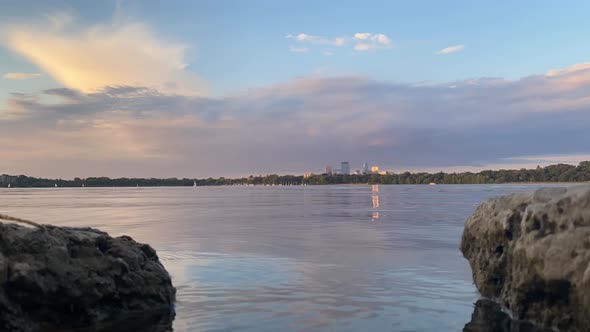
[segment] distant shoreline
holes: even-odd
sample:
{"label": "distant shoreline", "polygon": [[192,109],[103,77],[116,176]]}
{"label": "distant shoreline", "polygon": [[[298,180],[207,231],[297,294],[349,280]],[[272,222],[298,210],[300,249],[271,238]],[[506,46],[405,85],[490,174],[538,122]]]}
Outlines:
{"label": "distant shoreline", "polygon": [[71,180],[38,178],[26,176],[0,175],[0,187],[32,187],[36,188],[51,187],[177,187],[200,186],[279,186],[361,184],[381,184],[385,185],[394,184],[402,185],[455,184],[462,185],[473,184],[570,184],[590,182],[590,161],[585,161],[576,166],[565,164],[560,164],[532,169],[508,170],[487,170],[476,173],[469,172],[457,173],[414,173],[406,172],[402,173],[368,174],[330,174],[280,175],[274,174],[243,177],[239,178],[208,178],[204,179],[194,178],[117,178],[99,177],[77,178]]}
{"label": "distant shoreline", "polygon": [[[329,184],[313,184],[291,185],[209,185],[195,186],[198,187],[302,187],[311,186],[315,187],[330,186],[370,186],[374,185],[387,186],[428,186],[432,187],[441,186],[496,186],[519,185],[563,185],[590,184],[590,181],[584,181],[582,182],[522,182],[500,183],[483,183],[479,184],[475,183],[466,183],[460,184],[456,183],[452,184],[438,184],[434,185],[424,184],[391,184],[369,183],[351,183]],[[21,189],[79,189],[86,188],[90,189],[99,188],[139,189],[144,188],[190,188],[194,186],[174,185],[163,185],[141,186],[105,186],[57,186],[37,186],[21,187],[17,186],[7,187],[0,187],[0,190]]]}

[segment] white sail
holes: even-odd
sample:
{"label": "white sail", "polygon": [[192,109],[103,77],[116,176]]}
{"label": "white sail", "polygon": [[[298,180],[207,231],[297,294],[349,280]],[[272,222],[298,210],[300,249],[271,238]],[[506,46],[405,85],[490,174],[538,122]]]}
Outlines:
{"label": "white sail", "polygon": [[194,187],[198,186],[197,185],[196,181],[194,181],[193,186]]}
{"label": "white sail", "polygon": [[11,188],[11,184],[9,182],[8,187],[9,188]]}
{"label": "white sail", "polygon": [[56,184],[53,185],[56,187],[58,187],[58,185]]}

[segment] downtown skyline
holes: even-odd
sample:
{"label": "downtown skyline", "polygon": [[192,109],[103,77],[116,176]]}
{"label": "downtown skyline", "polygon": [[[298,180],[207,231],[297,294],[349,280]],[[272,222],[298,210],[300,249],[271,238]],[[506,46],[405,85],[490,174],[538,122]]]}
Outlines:
{"label": "downtown skyline", "polygon": [[586,41],[588,2],[578,1],[562,4],[546,1],[478,5],[468,1],[420,1],[413,3],[371,1],[361,8],[348,1],[338,3],[302,1],[293,7],[273,1],[173,1],[169,2],[111,1],[92,3],[61,0],[0,2],[0,148],[3,152],[0,173],[59,178],[99,176],[122,177],[235,177],[253,174],[300,174],[325,167],[324,160],[350,160],[356,169],[356,161],[373,160],[384,170],[444,172],[531,168],[559,163],[575,164],[590,159],[590,46]]}

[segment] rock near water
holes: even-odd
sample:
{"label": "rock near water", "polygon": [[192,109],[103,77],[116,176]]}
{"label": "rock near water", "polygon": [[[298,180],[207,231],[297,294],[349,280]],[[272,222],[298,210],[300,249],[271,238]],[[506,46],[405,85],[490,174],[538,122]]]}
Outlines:
{"label": "rock near water", "polygon": [[0,223],[0,331],[80,331],[86,329],[90,331],[170,331],[174,312],[175,289],[167,272],[159,261],[155,251],[148,245],[138,243],[126,236],[114,238],[103,232],[88,228],[70,228],[50,226],[35,228]]}
{"label": "rock near water", "polygon": [[532,193],[511,195],[489,200],[480,205],[466,223],[461,244],[461,251],[472,267],[474,282],[482,295],[495,300],[511,311],[516,318],[528,320],[544,326],[563,331],[590,331],[590,185],[566,188],[543,188]]}
{"label": "rock near water", "polygon": [[463,332],[552,332],[551,329],[537,326],[527,321],[523,321],[512,319],[507,313],[503,311],[500,305],[492,301],[484,299],[480,299],[475,304],[471,321],[465,325]]}

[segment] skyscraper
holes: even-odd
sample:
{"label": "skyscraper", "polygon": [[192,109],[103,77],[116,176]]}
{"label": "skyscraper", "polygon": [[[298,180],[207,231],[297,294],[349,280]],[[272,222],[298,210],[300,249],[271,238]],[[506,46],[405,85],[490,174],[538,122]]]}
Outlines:
{"label": "skyscraper", "polygon": [[344,161],[342,162],[341,163],[341,174],[350,175],[350,167],[349,162],[345,161]]}
{"label": "skyscraper", "polygon": [[364,162],[362,168],[362,174],[368,174],[369,172],[369,168],[367,162]]}
{"label": "skyscraper", "polygon": [[332,175],[333,173],[333,167],[329,165],[325,167],[325,173],[329,175]]}

